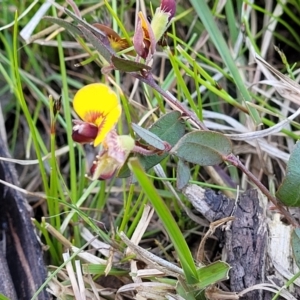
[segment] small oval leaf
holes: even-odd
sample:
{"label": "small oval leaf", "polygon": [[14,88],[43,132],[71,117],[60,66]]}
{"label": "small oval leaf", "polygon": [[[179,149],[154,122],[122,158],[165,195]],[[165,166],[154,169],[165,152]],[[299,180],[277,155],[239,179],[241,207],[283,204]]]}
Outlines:
{"label": "small oval leaf", "polygon": [[283,180],[276,193],[276,197],[286,206],[300,206],[300,190],[299,186],[300,180],[300,170],[299,166],[300,156],[300,142],[298,141],[295,146],[295,148],[291,154],[287,166],[286,175]]}
{"label": "small oval leaf", "polygon": [[188,183],[190,179],[190,169],[188,163],[185,162],[179,159],[177,166],[177,178],[176,185],[178,190],[182,190]]}
{"label": "small oval leaf", "polygon": [[[173,146],[177,143],[180,138],[184,135],[185,131],[185,125],[183,121],[182,123],[181,117],[181,113],[177,111],[173,111],[164,115],[153,124],[148,130],[153,133],[162,140]],[[139,159],[142,165],[146,171],[150,169],[159,163],[169,155],[168,153],[164,153],[166,154],[158,155],[144,156],[139,154],[135,155],[140,158]],[[127,165],[122,167],[117,177],[126,177],[130,176],[130,172]]]}
{"label": "small oval leaf", "polygon": [[137,135],[141,138],[147,143],[155,148],[159,150],[165,150],[165,145],[163,141],[156,135],[148,130],[141,127],[136,124],[132,123],[132,128]]}
{"label": "small oval leaf", "polygon": [[181,138],[171,151],[172,154],[186,161],[204,166],[213,165],[223,162],[223,157],[231,153],[232,151],[232,146],[231,142],[227,137],[222,134],[217,132],[207,131],[197,131],[186,134],[183,138]]}
{"label": "small oval leaf", "polygon": [[[181,117],[181,113],[177,111],[173,111],[164,115],[152,125],[148,130],[153,133],[163,140],[170,144],[173,147],[184,134],[185,132],[185,125],[183,121],[182,123]],[[169,155],[169,153],[166,153],[162,155],[143,156],[139,156],[142,164],[145,168],[145,170],[148,170],[159,163]]]}

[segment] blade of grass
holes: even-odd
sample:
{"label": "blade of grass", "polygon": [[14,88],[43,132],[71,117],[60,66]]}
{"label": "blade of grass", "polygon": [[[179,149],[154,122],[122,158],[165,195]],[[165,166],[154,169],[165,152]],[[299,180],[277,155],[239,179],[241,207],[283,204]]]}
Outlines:
{"label": "blade of grass", "polygon": [[20,75],[19,71],[18,38],[18,15],[16,11],[15,16],[15,23],[13,35],[13,73],[15,85],[14,88],[14,92],[20,104],[23,111],[32,135],[32,137],[36,151],[37,158],[39,162],[39,165],[42,179],[45,192],[47,194],[49,190],[47,176],[43,161],[41,152],[37,149],[40,149],[37,136],[37,130],[34,124],[32,119],[23,93],[23,89]]}
{"label": "blade of grass", "polygon": [[[60,34],[57,37],[58,47],[58,51],[60,66],[60,70],[62,77],[62,101],[63,107],[65,114],[66,125],[67,137],[68,144],[70,148],[69,152],[70,172],[70,184],[71,198],[72,204],[76,205],[77,199],[77,180],[76,176],[77,170],[76,171],[75,153],[73,145],[72,134],[72,127],[71,111],[68,92],[68,88],[67,75],[64,56],[64,51],[62,45],[62,40]],[[80,234],[77,226],[75,226],[74,231],[75,245],[80,245]],[[78,217],[75,213],[72,220],[76,223],[78,222]],[[52,12],[54,17],[57,17],[56,9],[53,6]]]}

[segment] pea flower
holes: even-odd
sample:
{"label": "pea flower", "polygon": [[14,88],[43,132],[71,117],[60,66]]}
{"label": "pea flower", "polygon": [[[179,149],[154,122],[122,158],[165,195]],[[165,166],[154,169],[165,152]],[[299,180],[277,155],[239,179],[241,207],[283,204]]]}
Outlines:
{"label": "pea flower", "polygon": [[101,144],[101,148],[90,170],[90,180],[105,180],[110,178],[123,166],[135,144],[134,140],[130,136],[126,135],[119,136],[114,129],[115,125],[121,114],[121,107],[118,101],[117,95],[106,85],[99,83],[94,83],[81,88],[75,95],[73,102],[73,106],[75,111],[81,119],[72,121],[74,122],[72,137],[74,141],[81,143],[93,143],[94,147]]}
{"label": "pea flower", "polygon": [[73,102],[73,106],[75,111],[81,119],[73,121],[74,124],[72,136],[73,140],[80,143],[92,143],[96,147],[103,141],[108,133],[113,129],[121,114],[121,107],[118,101],[117,95],[106,85],[99,83],[95,83],[84,86],[76,93]]}
{"label": "pea flower", "polygon": [[160,6],[156,10],[151,22],[151,26],[156,40],[158,41],[163,35],[167,29],[168,26],[171,19],[174,15],[176,11],[176,4],[175,0],[162,0]]}
{"label": "pea flower", "polygon": [[118,136],[114,129],[106,136],[106,137],[102,145],[102,149],[94,162],[92,167],[90,171],[91,175],[90,180],[105,180],[110,178],[123,166],[135,144],[134,140],[128,135],[124,135]]}
{"label": "pea flower", "polygon": [[146,60],[150,59],[154,53],[155,51],[157,40],[156,40],[152,29],[150,24],[147,19],[143,14],[144,13],[140,12],[138,14],[138,20],[136,30],[134,35],[133,40],[134,47],[138,55]]}

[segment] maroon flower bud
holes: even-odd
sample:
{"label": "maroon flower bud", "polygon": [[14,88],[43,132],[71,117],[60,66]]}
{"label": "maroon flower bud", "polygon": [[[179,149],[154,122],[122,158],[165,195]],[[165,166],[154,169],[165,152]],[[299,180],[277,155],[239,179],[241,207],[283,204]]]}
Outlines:
{"label": "maroon flower bud", "polygon": [[92,124],[78,120],[73,120],[73,121],[75,125],[73,126],[72,139],[76,142],[83,144],[84,143],[89,143],[94,142],[95,139],[98,133],[98,127]]}
{"label": "maroon flower bud", "polygon": [[161,0],[160,9],[164,11],[169,13],[170,14],[169,19],[169,21],[173,18],[176,12],[176,1],[174,0]]}

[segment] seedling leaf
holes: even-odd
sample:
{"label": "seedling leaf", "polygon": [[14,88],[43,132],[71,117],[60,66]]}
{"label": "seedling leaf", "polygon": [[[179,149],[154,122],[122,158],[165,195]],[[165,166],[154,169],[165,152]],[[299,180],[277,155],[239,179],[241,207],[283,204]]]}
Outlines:
{"label": "seedling leaf", "polygon": [[276,193],[276,197],[286,206],[291,206],[295,207],[300,206],[300,190],[299,186],[300,178],[300,170],[299,166],[300,156],[300,142],[298,141],[295,146],[294,150],[291,154],[287,166],[286,175],[283,180]]}

